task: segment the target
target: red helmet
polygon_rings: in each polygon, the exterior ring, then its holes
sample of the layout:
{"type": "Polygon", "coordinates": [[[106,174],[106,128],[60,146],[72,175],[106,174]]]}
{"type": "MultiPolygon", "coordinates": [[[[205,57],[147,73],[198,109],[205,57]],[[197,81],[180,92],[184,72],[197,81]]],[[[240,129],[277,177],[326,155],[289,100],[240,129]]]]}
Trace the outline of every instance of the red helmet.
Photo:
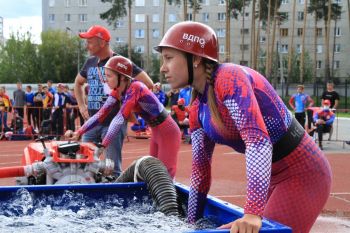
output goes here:
{"type": "Polygon", "coordinates": [[[331,105],[330,100],[327,99],[323,101],[323,105],[331,106],[329,105],[331,105]]]}
{"type": "Polygon", "coordinates": [[[104,67],[112,70],[123,75],[129,77],[127,78],[132,78],[132,62],[128,59],[122,56],[114,56],[110,58],[104,67]]]}
{"type": "Polygon", "coordinates": [[[168,47],[173,48],[189,53],[209,59],[218,62],[218,42],[217,37],[213,29],[206,25],[201,23],[195,22],[187,21],[185,22],[181,22],[174,25],[167,31],[160,43],[155,49],[160,52],[162,47],[168,47]]]}
{"type": "Polygon", "coordinates": [[[178,98],[177,104],[180,105],[184,105],[185,103],[185,99],[184,98],[180,98],[179,100],[178,98]]]}

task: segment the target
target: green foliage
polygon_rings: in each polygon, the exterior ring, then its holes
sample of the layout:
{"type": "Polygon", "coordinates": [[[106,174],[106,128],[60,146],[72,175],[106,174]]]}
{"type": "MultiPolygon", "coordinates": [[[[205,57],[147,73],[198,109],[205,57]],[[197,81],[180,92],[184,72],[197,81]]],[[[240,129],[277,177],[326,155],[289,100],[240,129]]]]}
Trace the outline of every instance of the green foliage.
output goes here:
{"type": "MultiPolygon", "coordinates": [[[[308,9],[308,13],[317,15],[317,20],[322,20],[327,21],[328,19],[328,0],[310,0],[309,6],[308,9]]],[[[341,15],[341,12],[342,6],[336,3],[332,3],[331,8],[331,19],[334,20],[341,15]]]]}
{"type": "Polygon", "coordinates": [[[23,35],[11,35],[10,39],[6,41],[6,43],[0,47],[0,83],[14,83],[18,80],[25,83],[40,83],[50,79],[57,83],[58,82],[73,82],[78,70],[85,58],[85,49],[80,45],[79,38],[73,38],[63,31],[47,31],[41,33],[42,45],[35,45],[31,40],[31,35],[29,32],[23,35]],[[80,63],[78,66],[78,54],[80,63]]]}
{"type": "Polygon", "coordinates": [[[105,12],[100,14],[100,18],[106,20],[107,20],[108,24],[111,25],[117,20],[126,16],[127,14],[126,4],[128,4],[128,8],[131,7],[131,6],[133,2],[132,0],[122,0],[124,1],[118,0],[101,0],[101,2],[106,3],[111,3],[112,5],[110,9],[105,12]]]}
{"type": "MultiPolygon", "coordinates": [[[[133,48],[131,51],[131,58],[130,60],[138,66],[142,68],[144,68],[144,61],[142,56],[140,56],[140,53],[136,53],[133,48]]],[[[116,47],[113,48],[113,52],[114,51],[120,55],[126,57],[128,57],[128,45],[126,44],[122,45],[120,45],[116,47]]]]}
{"type": "Polygon", "coordinates": [[[0,83],[14,83],[19,80],[23,82],[30,80],[38,80],[39,66],[37,55],[37,46],[31,42],[31,35],[28,31],[28,33],[20,35],[19,33],[10,35],[10,39],[4,45],[0,45],[0,83]]]}
{"type": "MultiPolygon", "coordinates": [[[[48,31],[42,32],[41,39],[42,37],[42,44],[38,46],[39,50],[39,54],[41,70],[40,76],[41,76],[43,80],[54,80],[54,82],[73,82],[77,72],[78,53],[80,55],[84,54],[79,43],[80,43],[78,38],[73,38],[64,31],[50,30],[48,31]]],[[[82,55],[79,59],[81,61],[85,59],[82,55]]]]}

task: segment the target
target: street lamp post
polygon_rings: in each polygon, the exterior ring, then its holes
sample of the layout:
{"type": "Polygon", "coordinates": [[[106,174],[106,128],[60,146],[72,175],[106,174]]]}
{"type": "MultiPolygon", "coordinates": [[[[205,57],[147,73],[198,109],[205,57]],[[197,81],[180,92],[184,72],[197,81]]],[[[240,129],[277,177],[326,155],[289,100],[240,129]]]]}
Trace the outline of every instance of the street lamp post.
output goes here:
{"type": "MultiPolygon", "coordinates": [[[[81,47],[80,40],[78,40],[78,44],[77,59],[77,73],[81,72],[80,71],[80,49],[81,47]]],[[[69,27],[66,27],[66,31],[69,31],[73,34],[75,34],[73,30],[69,27]]]]}

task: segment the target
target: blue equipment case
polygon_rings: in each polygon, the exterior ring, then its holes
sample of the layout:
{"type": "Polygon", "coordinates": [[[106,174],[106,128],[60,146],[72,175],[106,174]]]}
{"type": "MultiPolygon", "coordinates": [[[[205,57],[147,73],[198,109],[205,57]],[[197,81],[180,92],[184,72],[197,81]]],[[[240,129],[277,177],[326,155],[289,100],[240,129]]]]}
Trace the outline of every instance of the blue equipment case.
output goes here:
{"type": "MultiPolygon", "coordinates": [[[[100,199],[107,195],[116,194],[120,197],[125,199],[135,197],[140,201],[143,197],[150,196],[145,183],[107,183],[105,184],[75,185],[47,185],[25,186],[8,186],[0,187],[0,202],[5,202],[10,200],[19,189],[25,189],[29,191],[33,197],[44,195],[60,196],[66,190],[73,192],[82,194],[92,198],[100,199]]],[[[214,221],[219,226],[226,223],[243,216],[243,209],[208,195],[207,201],[204,212],[204,216],[214,221]]],[[[260,230],[261,233],[291,233],[292,229],[276,222],[263,219],[263,224],[260,230]]],[[[176,188],[178,192],[179,198],[178,198],[182,204],[187,206],[187,203],[189,191],[188,187],[178,183],[176,183],[176,188]]],[[[204,230],[198,230],[187,232],[188,233],[229,233],[229,230],[209,229],[204,230]]]]}

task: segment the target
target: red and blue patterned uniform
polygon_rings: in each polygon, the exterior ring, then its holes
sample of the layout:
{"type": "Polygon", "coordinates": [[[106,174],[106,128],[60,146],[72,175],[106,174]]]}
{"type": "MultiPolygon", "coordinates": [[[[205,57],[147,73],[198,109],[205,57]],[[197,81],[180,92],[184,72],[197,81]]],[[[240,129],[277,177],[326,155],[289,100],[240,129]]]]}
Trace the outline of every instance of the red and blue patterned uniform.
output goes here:
{"type": "Polygon", "coordinates": [[[323,154],[306,134],[299,146],[283,159],[272,164],[272,156],[273,146],[287,131],[292,122],[292,115],[267,80],[257,72],[249,68],[231,64],[221,64],[212,75],[217,106],[224,126],[220,128],[212,119],[207,102],[207,95],[208,83],[204,92],[195,99],[191,107],[190,118],[190,124],[192,135],[192,142],[193,156],[188,215],[188,220],[193,223],[202,216],[204,201],[211,185],[211,162],[215,143],[223,144],[231,147],[238,152],[244,153],[246,158],[247,190],[246,203],[244,207],[245,213],[265,216],[293,227],[297,227],[300,222],[295,222],[286,209],[295,205],[295,195],[299,192],[306,195],[319,191],[320,202],[316,207],[314,202],[306,206],[313,210],[312,216],[303,222],[301,227],[311,227],[329,195],[331,179],[329,165],[323,154]],[[321,181],[314,181],[322,187],[307,187],[294,185],[291,177],[296,176],[299,183],[310,176],[315,176],[315,172],[323,175],[321,181]],[[293,184],[284,190],[278,190],[280,180],[288,184],[293,184]],[[268,205],[277,200],[284,209],[279,212],[278,205],[268,205]],[[279,168],[274,170],[276,164],[284,168],[283,172],[279,172],[279,168]],[[310,174],[306,177],[299,177],[299,172],[310,174]],[[289,159],[296,162],[287,163],[289,159]]]}
{"type": "MultiPolygon", "coordinates": [[[[163,111],[164,107],[153,93],[142,83],[138,81],[132,81],[130,85],[121,98],[119,95],[117,90],[113,90],[112,92],[101,109],[86,122],[78,131],[81,136],[83,134],[105,120],[109,113],[114,108],[118,107],[118,100],[122,99],[122,105],[119,112],[117,114],[113,119],[108,129],[107,133],[102,142],[105,147],[113,140],[124,123],[132,113],[135,113],[142,117],[147,122],[148,122],[158,117],[163,111]]],[[[150,150],[150,155],[151,155],[161,160],[167,168],[171,177],[175,176],[177,161],[177,155],[179,150],[181,138],[180,131],[178,127],[169,114],[164,121],[155,127],[151,127],[152,131],[150,150]],[[170,137],[173,140],[169,140],[170,137]]]]}

